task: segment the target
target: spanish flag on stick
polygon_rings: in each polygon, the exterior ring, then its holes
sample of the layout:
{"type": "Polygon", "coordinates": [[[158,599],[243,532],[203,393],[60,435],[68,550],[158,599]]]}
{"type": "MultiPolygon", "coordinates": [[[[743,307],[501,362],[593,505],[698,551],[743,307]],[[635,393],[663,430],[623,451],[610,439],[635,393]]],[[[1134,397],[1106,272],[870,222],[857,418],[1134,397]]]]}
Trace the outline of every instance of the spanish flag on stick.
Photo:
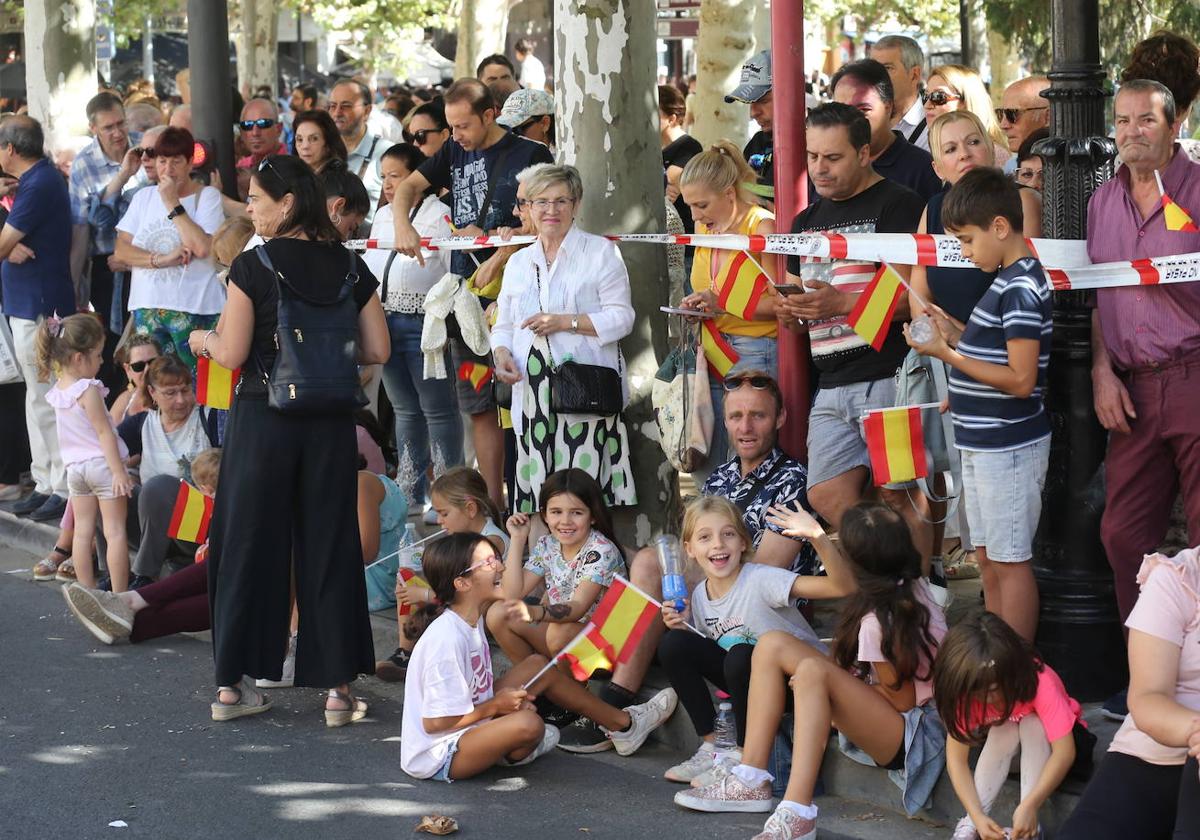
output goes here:
{"type": "Polygon", "coordinates": [[[586,680],[597,670],[612,670],[614,664],[610,655],[611,649],[606,640],[593,622],[589,622],[570,644],[559,653],[560,657],[567,661],[575,678],[580,681],[586,680]]]}
{"type": "Polygon", "coordinates": [[[1161,176],[1156,169],[1155,174],[1160,193],[1166,227],[1169,231],[1190,232],[1200,232],[1200,230],[1188,212],[1173,200],[1165,191],[1161,176]]]}
{"type": "Polygon", "coordinates": [[[859,297],[847,319],[849,326],[868,344],[878,351],[882,350],[901,296],[907,285],[901,276],[889,265],[884,262],[859,297]]]}
{"type": "Polygon", "coordinates": [[[223,367],[207,357],[201,356],[197,358],[197,403],[217,409],[230,409],[235,388],[240,376],[240,368],[233,370],[223,367]]]}
{"type": "Polygon", "coordinates": [[[722,379],[726,376],[739,360],[740,356],[717,329],[710,318],[701,322],[701,343],[706,359],[715,373],[722,379]]]}
{"type": "Polygon", "coordinates": [[[863,420],[874,483],[879,486],[889,483],[909,481],[927,476],[927,463],[921,416],[922,406],[909,406],[869,411],[863,420]]]}
{"type": "MultiPolygon", "coordinates": [[[[424,588],[428,589],[432,591],[430,584],[413,570],[406,568],[401,568],[397,571],[399,576],[404,582],[405,586],[410,586],[424,588]]],[[[410,614],[413,607],[409,604],[400,604],[398,610],[398,615],[402,616],[406,616],[410,614]]]]}
{"type": "Polygon", "coordinates": [[[720,307],[730,314],[745,320],[751,320],[762,296],[766,293],[770,282],[756,261],[745,251],[737,251],[730,261],[717,296],[720,307]]]}
{"type": "Polygon", "coordinates": [[[179,491],[167,531],[167,536],[181,541],[201,544],[206,541],[213,509],[213,500],[186,482],[181,482],[179,491]]]}
{"type": "Polygon", "coordinates": [[[461,364],[458,370],[459,380],[470,383],[476,392],[482,392],[483,388],[493,379],[493,369],[483,364],[468,361],[461,364]]]}

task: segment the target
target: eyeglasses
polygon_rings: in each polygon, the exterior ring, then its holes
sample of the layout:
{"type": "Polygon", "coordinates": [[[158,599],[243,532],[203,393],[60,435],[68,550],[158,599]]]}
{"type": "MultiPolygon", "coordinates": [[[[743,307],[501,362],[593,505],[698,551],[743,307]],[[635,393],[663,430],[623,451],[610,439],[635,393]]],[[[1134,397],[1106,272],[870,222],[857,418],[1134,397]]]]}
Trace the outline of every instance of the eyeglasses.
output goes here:
{"type": "Polygon", "coordinates": [[[137,361],[128,363],[131,370],[136,373],[142,373],[146,368],[154,359],[149,360],[137,361]]]}
{"type": "Polygon", "coordinates": [[[267,129],[276,125],[277,121],[271,118],[260,118],[253,120],[243,120],[238,123],[241,130],[249,132],[255,128],[262,129],[267,129]]]}
{"type": "Polygon", "coordinates": [[[556,199],[535,199],[527,202],[527,206],[530,206],[540,212],[544,212],[552,208],[556,210],[563,210],[575,203],[574,198],[560,198],[556,199]]]}
{"type": "Polygon", "coordinates": [[[937,107],[944,106],[950,102],[962,99],[961,95],[950,93],[942,90],[926,91],[921,94],[921,100],[923,104],[931,104],[937,107]]]}
{"type": "Polygon", "coordinates": [[[185,386],[176,388],[162,389],[154,388],[152,396],[156,399],[172,400],[192,394],[192,390],[190,386],[185,386]]]}
{"type": "Polygon", "coordinates": [[[1019,119],[1021,114],[1026,112],[1033,111],[1047,110],[1049,106],[1036,106],[1038,107],[1020,108],[998,108],[994,109],[995,116],[998,122],[1008,122],[1014,125],[1019,119]]]}
{"type": "Polygon", "coordinates": [[[734,391],[748,383],[754,390],[777,390],[778,386],[772,378],[768,376],[756,375],[749,376],[741,375],[735,375],[724,378],[723,383],[725,391],[734,391]]]}
{"type": "Polygon", "coordinates": [[[406,142],[416,145],[421,145],[425,144],[430,134],[439,134],[447,129],[438,129],[424,129],[413,132],[404,131],[403,136],[406,142]]]}
{"type": "Polygon", "coordinates": [[[158,155],[154,148],[146,147],[134,147],[133,152],[141,157],[152,160],[158,155]]]}
{"type": "Polygon", "coordinates": [[[467,569],[455,577],[466,577],[470,575],[475,571],[479,569],[499,566],[503,567],[503,560],[497,555],[493,554],[478,563],[472,565],[467,569]]]}

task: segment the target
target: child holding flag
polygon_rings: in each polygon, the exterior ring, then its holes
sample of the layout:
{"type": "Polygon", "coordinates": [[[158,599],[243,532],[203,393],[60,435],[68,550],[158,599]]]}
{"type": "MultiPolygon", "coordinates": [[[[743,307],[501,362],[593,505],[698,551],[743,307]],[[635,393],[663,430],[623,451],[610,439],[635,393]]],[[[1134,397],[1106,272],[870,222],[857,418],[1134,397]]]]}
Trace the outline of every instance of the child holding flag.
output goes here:
{"type": "MultiPolygon", "coordinates": [[[[741,761],[740,749],[726,756],[714,753],[714,710],[706,681],[731,694],[739,747],[744,743],[752,657],[759,636],[777,629],[823,650],[818,637],[794,605],[796,598],[837,598],[855,590],[853,576],[827,537],[813,541],[829,576],[798,575],[788,570],[752,562],[754,549],[739,509],[722,497],[700,497],[686,507],[681,534],[685,552],[705,574],[682,613],[669,602],[662,604],[663,620],[670,629],[659,644],[658,657],[702,741],[695,755],[664,773],[669,781],[703,784],[703,776],[717,763],[735,765],[741,761]]],[[[812,518],[802,509],[781,511],[800,520],[812,518]]]]}
{"type": "Polygon", "coordinates": [[[960,239],[963,255],[983,271],[999,271],[963,328],[935,306],[929,309],[937,327],[931,340],[919,345],[905,327],[909,345],[950,365],[949,398],[957,448],[961,451],[964,492],[969,526],[981,573],[986,609],[1000,616],[1025,639],[1033,641],[1038,616],[1038,594],[1031,565],[1033,536],[1037,528],[1050,444],[1050,427],[1043,403],[1052,329],[1051,292],[1039,261],[1031,254],[1023,235],[1023,210],[1018,187],[996,169],[978,168],[965,174],[946,196],[941,215],[946,230],[960,239]]]}
{"type": "Polygon", "coordinates": [[[544,669],[548,659],[536,654],[526,657],[498,680],[494,678],[483,618],[489,607],[504,597],[502,585],[504,564],[490,541],[481,534],[452,534],[429,545],[423,557],[423,571],[440,604],[422,607],[422,618],[434,616],[416,644],[408,670],[414,678],[406,680],[403,710],[401,766],[413,778],[450,781],[472,777],[499,763],[508,766],[526,764],[554,748],[558,741],[558,729],[546,726],[533,709],[534,691],[540,688],[553,702],[593,719],[607,729],[620,755],[632,755],[675,708],[674,693],[669,688],[644,704],[618,709],[605,703],[557,668],[544,669]]]}

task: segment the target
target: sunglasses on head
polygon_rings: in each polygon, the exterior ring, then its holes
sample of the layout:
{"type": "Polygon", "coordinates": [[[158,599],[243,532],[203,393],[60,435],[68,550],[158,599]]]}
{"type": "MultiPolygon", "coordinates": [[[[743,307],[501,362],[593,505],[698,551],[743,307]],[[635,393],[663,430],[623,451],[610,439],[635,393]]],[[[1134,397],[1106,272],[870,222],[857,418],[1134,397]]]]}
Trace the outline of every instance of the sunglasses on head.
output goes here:
{"type": "Polygon", "coordinates": [[[950,102],[960,100],[962,95],[948,93],[942,90],[926,91],[921,94],[921,100],[923,104],[931,104],[937,107],[943,106],[950,102]]]}
{"type": "Polygon", "coordinates": [[[157,155],[155,149],[150,147],[134,147],[133,152],[141,157],[153,160],[157,155]]]}
{"type": "Polygon", "coordinates": [[[1049,106],[1036,106],[1038,107],[1018,108],[998,108],[994,109],[995,116],[998,122],[1002,122],[1006,120],[1010,123],[1015,124],[1019,119],[1021,114],[1026,112],[1033,111],[1047,110],[1049,106]]]}
{"type": "Polygon", "coordinates": [[[404,131],[403,136],[406,142],[417,145],[424,145],[430,134],[441,133],[442,129],[423,129],[413,132],[404,131]]]}
{"type": "Polygon", "coordinates": [[[276,125],[276,120],[272,118],[261,118],[253,120],[243,120],[238,123],[242,131],[250,131],[255,128],[263,129],[267,129],[276,125]]]}
{"type": "Polygon", "coordinates": [[[758,375],[748,376],[733,375],[725,378],[723,384],[725,391],[734,391],[748,383],[754,390],[773,390],[776,386],[774,381],[771,377],[758,375]]]}

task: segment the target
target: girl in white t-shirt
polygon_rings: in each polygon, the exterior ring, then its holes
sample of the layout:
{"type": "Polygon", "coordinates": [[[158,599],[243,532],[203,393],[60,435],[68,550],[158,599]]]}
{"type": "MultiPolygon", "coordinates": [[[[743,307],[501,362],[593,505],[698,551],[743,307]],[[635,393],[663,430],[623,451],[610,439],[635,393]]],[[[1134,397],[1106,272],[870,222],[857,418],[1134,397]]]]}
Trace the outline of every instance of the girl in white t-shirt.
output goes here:
{"type": "MultiPolygon", "coordinates": [[[[792,766],[785,796],[758,836],[788,840],[810,840],[816,836],[817,807],[813,804],[813,793],[831,726],[840,731],[849,757],[890,770],[904,770],[903,802],[910,815],[925,804],[942,770],[945,733],[932,704],[932,671],[937,649],[947,624],[921,573],[921,559],[902,516],[880,503],[861,503],[848,510],[841,523],[838,548],[854,571],[858,590],[844,606],[829,658],[813,646],[782,632],[767,633],[759,640],[753,659],[746,738],[741,763],[704,788],[677,793],[674,801],[683,807],[710,812],[771,812],[773,776],[766,770],[769,753],[785,707],[784,680],[792,687],[795,711],[792,766]]],[[[788,536],[823,543],[829,539],[819,525],[805,514],[771,508],[770,517],[788,536]]]]}

